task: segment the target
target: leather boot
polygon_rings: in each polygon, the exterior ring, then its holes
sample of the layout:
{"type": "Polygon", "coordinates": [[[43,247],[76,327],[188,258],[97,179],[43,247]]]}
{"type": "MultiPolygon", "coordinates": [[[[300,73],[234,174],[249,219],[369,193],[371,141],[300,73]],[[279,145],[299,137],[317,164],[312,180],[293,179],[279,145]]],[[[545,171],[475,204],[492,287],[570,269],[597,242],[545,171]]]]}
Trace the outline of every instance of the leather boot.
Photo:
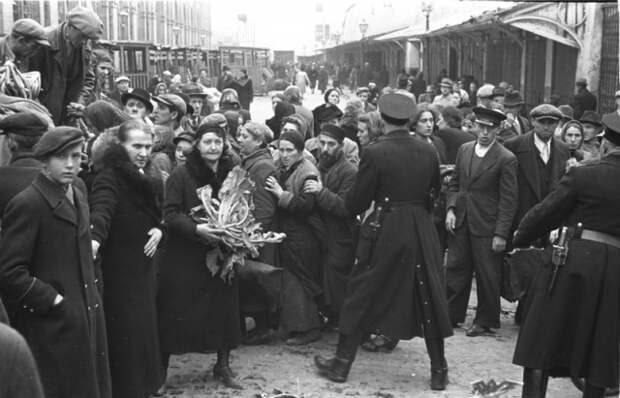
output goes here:
{"type": "Polygon", "coordinates": [[[346,381],[347,378],[356,355],[357,349],[362,339],[363,335],[362,333],[357,333],[348,336],[346,335],[340,334],[335,358],[326,358],[319,355],[315,356],[314,362],[320,373],[332,381],[341,383],[346,381]]]}
{"type": "Polygon", "coordinates": [[[586,384],[584,389],[583,398],[603,398],[605,395],[606,388],[602,387],[595,386],[591,384],[588,383],[586,378],[586,384]]]}
{"type": "Polygon", "coordinates": [[[441,338],[435,339],[425,338],[426,345],[431,364],[431,378],[430,385],[432,390],[444,390],[449,382],[448,375],[448,367],[444,352],[444,340],[441,338]]]}
{"type": "Polygon", "coordinates": [[[217,361],[213,369],[213,373],[214,377],[222,382],[222,384],[228,388],[242,390],[243,388],[235,379],[235,375],[232,371],[229,364],[230,350],[217,350],[217,361]]]}
{"type": "Polygon", "coordinates": [[[524,368],[522,398],[545,398],[546,396],[548,377],[547,373],[545,371],[538,369],[524,368]]]}

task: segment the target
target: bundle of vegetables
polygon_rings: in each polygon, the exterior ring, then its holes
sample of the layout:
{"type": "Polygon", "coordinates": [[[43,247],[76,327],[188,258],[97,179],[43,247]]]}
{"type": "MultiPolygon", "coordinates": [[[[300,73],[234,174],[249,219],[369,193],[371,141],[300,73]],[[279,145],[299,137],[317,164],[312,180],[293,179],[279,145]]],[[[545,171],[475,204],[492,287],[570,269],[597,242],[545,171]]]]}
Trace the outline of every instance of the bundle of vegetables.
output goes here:
{"type": "Polygon", "coordinates": [[[191,209],[191,217],[197,222],[202,225],[207,232],[206,239],[218,242],[218,249],[209,251],[206,260],[206,265],[213,275],[219,274],[225,280],[230,281],[234,272],[234,265],[243,266],[246,257],[258,257],[260,248],[269,243],[279,243],[287,236],[282,233],[264,232],[252,213],[254,207],[252,199],[252,192],[254,188],[254,182],[250,180],[245,170],[237,166],[228,174],[218,194],[218,199],[212,198],[213,189],[210,184],[198,189],[197,194],[203,204],[191,209]]]}
{"type": "Polygon", "coordinates": [[[6,61],[4,65],[0,67],[0,92],[10,96],[31,99],[37,99],[39,95],[41,79],[39,71],[28,72],[23,75],[18,69],[14,63],[10,61],[6,61]]]}

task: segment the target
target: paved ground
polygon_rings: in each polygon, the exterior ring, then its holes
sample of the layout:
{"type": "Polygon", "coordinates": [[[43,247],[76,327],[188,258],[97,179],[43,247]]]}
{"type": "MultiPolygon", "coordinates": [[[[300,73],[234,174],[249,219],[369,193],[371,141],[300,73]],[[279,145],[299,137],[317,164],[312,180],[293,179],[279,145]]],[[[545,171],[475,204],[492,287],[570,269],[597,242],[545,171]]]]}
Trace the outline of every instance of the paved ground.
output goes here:
{"type": "MultiPolygon", "coordinates": [[[[429,364],[422,338],[403,342],[390,354],[375,354],[360,352],[346,384],[335,384],[318,377],[312,363],[312,357],[317,354],[329,355],[333,353],[337,338],[336,334],[326,334],[321,341],[302,348],[288,347],[281,341],[262,347],[241,347],[233,352],[232,365],[246,389],[240,392],[227,390],[212,379],[211,370],[215,362],[215,355],[193,354],[173,357],[168,379],[167,397],[199,398],[208,397],[260,397],[261,393],[271,394],[278,390],[306,398],[351,397],[371,398],[432,397],[472,397],[472,383],[479,380],[488,382],[492,379],[499,383],[503,381],[521,381],[521,368],[510,364],[518,331],[512,320],[515,305],[503,302],[502,327],[496,337],[467,338],[463,329],[457,329],[454,336],[446,340],[446,354],[450,369],[450,384],[446,392],[433,392],[429,390],[429,364]]],[[[549,382],[548,398],[576,398],[581,396],[568,380],[556,379],[549,382]]],[[[263,121],[273,115],[269,97],[257,97],[252,105],[253,120],[263,121]]],[[[322,95],[308,95],[303,102],[311,109],[323,102],[322,95]]],[[[520,397],[521,387],[517,386],[501,397],[520,397]]],[[[467,320],[471,322],[475,300],[473,296],[467,320]]]]}

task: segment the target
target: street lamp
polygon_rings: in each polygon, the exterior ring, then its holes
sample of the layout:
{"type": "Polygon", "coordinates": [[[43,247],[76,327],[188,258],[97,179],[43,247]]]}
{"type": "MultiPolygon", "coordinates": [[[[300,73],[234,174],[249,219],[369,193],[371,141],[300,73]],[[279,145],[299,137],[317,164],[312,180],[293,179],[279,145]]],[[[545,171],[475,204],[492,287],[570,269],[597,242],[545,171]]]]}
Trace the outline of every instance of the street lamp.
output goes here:
{"type": "Polygon", "coordinates": [[[432,3],[422,2],[422,11],[425,15],[426,21],[426,31],[428,32],[430,29],[430,13],[432,12],[433,8],[432,3]]]}
{"type": "Polygon", "coordinates": [[[360,66],[363,66],[364,62],[364,40],[369,26],[365,19],[362,19],[362,21],[359,25],[360,32],[362,36],[360,47],[360,52],[361,50],[360,57],[360,66]]]}

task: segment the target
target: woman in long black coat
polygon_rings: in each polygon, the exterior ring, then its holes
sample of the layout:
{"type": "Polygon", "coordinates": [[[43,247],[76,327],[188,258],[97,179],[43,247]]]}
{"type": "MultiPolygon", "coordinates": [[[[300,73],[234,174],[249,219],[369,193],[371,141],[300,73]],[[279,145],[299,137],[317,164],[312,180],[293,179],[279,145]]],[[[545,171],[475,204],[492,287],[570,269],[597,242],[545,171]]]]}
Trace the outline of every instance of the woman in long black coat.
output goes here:
{"type": "Polygon", "coordinates": [[[156,269],[153,263],[153,256],[163,235],[161,205],[163,197],[163,182],[161,177],[149,177],[147,168],[153,137],[150,132],[145,131],[146,125],[138,121],[130,121],[121,125],[118,134],[121,143],[109,148],[104,155],[104,168],[96,177],[90,199],[93,248],[101,254],[104,285],[104,300],[113,391],[114,398],[144,398],[157,391],[163,383],[156,316],[156,269]]]}
{"type": "Polygon", "coordinates": [[[211,124],[206,124],[199,127],[193,151],[189,153],[185,164],[176,168],[167,180],[164,208],[164,217],[168,230],[167,246],[162,255],[158,299],[159,324],[162,358],[167,368],[169,355],[217,350],[217,362],[214,368],[214,375],[230,388],[241,388],[234,378],[229,363],[230,350],[238,345],[241,337],[240,328],[238,285],[235,277],[230,285],[218,275],[213,276],[205,264],[207,252],[216,248],[206,243],[200,226],[189,217],[190,210],[201,204],[196,189],[210,184],[213,189],[212,197],[217,197],[220,188],[230,170],[235,166],[227,150],[225,142],[226,133],[221,127],[211,124]]]}
{"type": "Polygon", "coordinates": [[[314,136],[317,137],[320,133],[320,127],[322,123],[328,122],[334,119],[339,119],[343,116],[343,112],[339,109],[338,104],[340,101],[340,95],[339,90],[335,88],[331,88],[325,92],[324,97],[325,103],[318,106],[312,110],[314,121],[314,136]]]}

